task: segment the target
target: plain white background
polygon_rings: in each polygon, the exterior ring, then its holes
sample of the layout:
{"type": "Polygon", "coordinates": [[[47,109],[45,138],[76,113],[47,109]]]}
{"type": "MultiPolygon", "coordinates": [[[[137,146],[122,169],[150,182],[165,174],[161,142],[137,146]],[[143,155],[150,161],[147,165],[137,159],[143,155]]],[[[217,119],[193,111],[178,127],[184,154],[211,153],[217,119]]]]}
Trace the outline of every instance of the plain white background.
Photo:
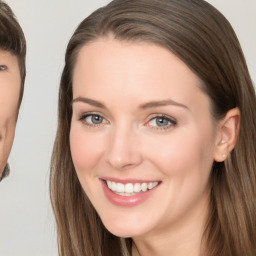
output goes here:
{"type": "MultiPolygon", "coordinates": [[[[68,41],[78,24],[95,9],[110,2],[106,0],[72,0],[6,0],[15,13],[26,35],[28,47],[27,62],[27,76],[24,97],[19,117],[13,149],[9,160],[11,168],[11,175],[0,184],[0,256],[56,256],[57,252],[55,227],[49,199],[48,185],[50,158],[56,130],[57,117],[57,102],[58,86],[64,61],[65,49],[68,41]]],[[[245,54],[250,72],[254,82],[256,81],[256,0],[208,0],[226,16],[233,26],[237,34],[245,54]]]]}

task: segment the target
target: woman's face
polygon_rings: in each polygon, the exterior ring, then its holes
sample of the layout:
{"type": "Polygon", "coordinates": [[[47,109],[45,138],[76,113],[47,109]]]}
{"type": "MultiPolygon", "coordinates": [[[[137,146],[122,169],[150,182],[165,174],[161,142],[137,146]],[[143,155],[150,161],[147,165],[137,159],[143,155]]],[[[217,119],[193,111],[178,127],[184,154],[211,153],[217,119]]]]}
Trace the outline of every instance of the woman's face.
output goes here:
{"type": "Polygon", "coordinates": [[[11,148],[13,141],[18,111],[19,94],[20,94],[21,81],[18,63],[17,57],[6,51],[0,50],[0,174],[2,174],[8,158],[11,148]]]}
{"type": "Polygon", "coordinates": [[[70,141],[72,157],[79,180],[85,192],[108,230],[117,236],[126,237],[133,237],[154,234],[183,226],[192,220],[201,222],[206,213],[209,200],[209,178],[214,156],[216,140],[216,125],[210,114],[210,99],[199,88],[202,82],[184,63],[169,51],[157,45],[146,43],[131,43],[108,38],[104,38],[85,45],[80,51],[74,71],[73,80],[73,113],[70,134],[70,141]]]}

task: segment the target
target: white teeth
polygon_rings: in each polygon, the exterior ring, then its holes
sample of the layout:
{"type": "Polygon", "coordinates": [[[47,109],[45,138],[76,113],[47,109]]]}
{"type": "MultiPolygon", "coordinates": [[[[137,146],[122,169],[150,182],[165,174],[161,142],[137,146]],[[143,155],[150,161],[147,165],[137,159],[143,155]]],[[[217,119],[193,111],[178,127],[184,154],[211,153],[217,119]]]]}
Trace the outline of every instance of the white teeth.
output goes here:
{"type": "Polygon", "coordinates": [[[111,186],[111,181],[107,181],[107,184],[110,189],[111,186]]]}
{"type": "Polygon", "coordinates": [[[140,183],[135,183],[137,184],[134,184],[133,188],[134,192],[138,192],[137,193],[141,191],[141,187],[140,183]]]}
{"type": "Polygon", "coordinates": [[[133,193],[134,194],[127,193],[116,193],[122,196],[127,196],[136,195],[133,193]]]}
{"type": "Polygon", "coordinates": [[[128,193],[133,193],[133,185],[130,183],[129,183],[125,185],[125,192],[128,193]]]}
{"type": "Polygon", "coordinates": [[[135,195],[135,193],[144,192],[145,192],[148,190],[150,190],[157,186],[159,183],[160,182],[156,182],[144,183],[146,182],[140,183],[127,183],[127,184],[112,182],[114,181],[109,181],[107,180],[106,182],[109,189],[116,193],[120,195],[125,196],[135,195]]]}
{"type": "Polygon", "coordinates": [[[152,187],[153,188],[157,186],[158,184],[158,182],[153,182],[152,187]]]}
{"type": "Polygon", "coordinates": [[[123,193],[125,190],[124,184],[120,183],[117,183],[116,187],[116,191],[120,193],[123,193]]]}
{"type": "MultiPolygon", "coordinates": [[[[116,183],[112,182],[111,183],[111,187],[112,191],[117,191],[117,187],[116,183]]],[[[109,185],[109,187],[110,187],[110,186],[109,185]]]]}
{"type": "Polygon", "coordinates": [[[153,187],[153,183],[149,183],[148,185],[148,189],[152,189],[153,187]]]}
{"type": "Polygon", "coordinates": [[[147,187],[147,183],[142,183],[141,188],[141,189],[143,192],[147,191],[148,185],[147,187]]]}

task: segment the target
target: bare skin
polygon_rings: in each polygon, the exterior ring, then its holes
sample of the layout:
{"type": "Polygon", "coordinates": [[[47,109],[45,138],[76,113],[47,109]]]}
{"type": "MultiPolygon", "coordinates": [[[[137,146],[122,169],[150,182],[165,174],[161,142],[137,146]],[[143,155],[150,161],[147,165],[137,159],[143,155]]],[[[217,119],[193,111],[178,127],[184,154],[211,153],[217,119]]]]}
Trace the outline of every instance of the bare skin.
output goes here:
{"type": "Polygon", "coordinates": [[[14,137],[18,111],[18,106],[21,80],[17,57],[6,51],[0,50],[0,175],[1,175],[6,165],[7,161],[12,145],[14,137]]]}
{"type": "MultiPolygon", "coordinates": [[[[213,160],[221,161],[225,159],[223,152],[228,153],[227,141],[233,136],[226,136],[227,129],[221,129],[224,124],[230,123],[231,131],[235,127],[233,119],[235,112],[221,123],[217,123],[210,114],[210,99],[200,88],[202,82],[185,64],[169,51],[155,44],[122,42],[109,37],[100,39],[84,46],[79,53],[73,76],[73,114],[71,123],[70,142],[73,161],[81,185],[97,211],[107,229],[116,236],[125,237],[132,237],[135,244],[133,251],[133,256],[179,256],[183,255],[198,256],[200,252],[201,241],[205,223],[208,214],[209,194],[210,189],[209,180],[213,160]],[[158,184],[146,199],[136,205],[129,201],[129,192],[124,199],[125,203],[120,205],[118,201],[122,196],[106,187],[107,180],[127,185],[127,183],[152,181],[158,184]],[[113,196],[114,200],[108,200],[113,196]]],[[[134,193],[135,201],[138,194],[134,193]]]]}

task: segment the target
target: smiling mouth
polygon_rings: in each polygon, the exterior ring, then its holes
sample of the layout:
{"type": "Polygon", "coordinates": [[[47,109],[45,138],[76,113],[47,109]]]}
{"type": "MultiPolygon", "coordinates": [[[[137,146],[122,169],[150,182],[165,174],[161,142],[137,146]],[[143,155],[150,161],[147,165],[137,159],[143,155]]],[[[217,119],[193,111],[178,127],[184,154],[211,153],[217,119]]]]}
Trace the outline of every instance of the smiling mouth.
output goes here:
{"type": "Polygon", "coordinates": [[[137,194],[146,192],[153,189],[154,188],[159,185],[160,182],[154,181],[156,182],[146,182],[138,183],[140,182],[132,183],[127,183],[125,184],[107,180],[104,180],[104,181],[109,189],[113,192],[118,195],[125,196],[132,196],[137,195],[137,194]]]}

